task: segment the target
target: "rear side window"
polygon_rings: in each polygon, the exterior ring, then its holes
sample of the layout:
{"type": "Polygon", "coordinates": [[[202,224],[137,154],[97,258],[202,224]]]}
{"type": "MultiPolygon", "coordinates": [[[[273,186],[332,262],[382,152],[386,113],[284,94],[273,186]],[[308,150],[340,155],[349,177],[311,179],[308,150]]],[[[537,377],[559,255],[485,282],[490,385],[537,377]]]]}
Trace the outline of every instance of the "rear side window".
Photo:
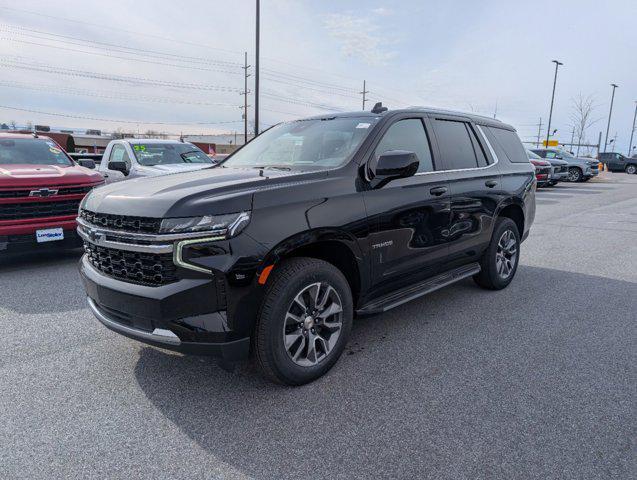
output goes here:
{"type": "Polygon", "coordinates": [[[488,127],[488,129],[493,135],[500,146],[510,161],[514,163],[528,163],[529,160],[524,148],[516,133],[512,131],[494,127],[488,127]]]}
{"type": "Polygon", "coordinates": [[[445,162],[445,168],[450,170],[474,168],[487,165],[487,158],[470,125],[465,122],[436,119],[433,123],[442,156],[445,162]]]}
{"type": "Polygon", "coordinates": [[[379,143],[374,154],[376,158],[387,151],[398,150],[403,150],[413,152],[417,155],[419,162],[418,172],[429,172],[434,171],[431,152],[428,139],[423,123],[420,119],[405,119],[397,122],[390,126],[379,143]]]}

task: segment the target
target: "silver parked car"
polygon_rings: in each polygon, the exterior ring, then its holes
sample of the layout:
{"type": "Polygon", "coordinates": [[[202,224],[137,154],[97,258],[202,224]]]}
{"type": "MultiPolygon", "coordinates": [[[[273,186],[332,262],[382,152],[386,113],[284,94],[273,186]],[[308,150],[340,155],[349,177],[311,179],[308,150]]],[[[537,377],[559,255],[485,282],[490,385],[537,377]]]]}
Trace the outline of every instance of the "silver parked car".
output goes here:
{"type": "Polygon", "coordinates": [[[573,182],[580,182],[587,181],[599,174],[599,164],[597,160],[578,157],[573,156],[572,154],[564,150],[556,148],[543,148],[541,149],[532,149],[532,152],[547,160],[555,159],[567,162],[568,170],[568,181],[573,182]]]}
{"type": "Polygon", "coordinates": [[[212,167],[216,162],[197,147],[191,143],[174,140],[140,139],[123,139],[111,141],[106,148],[98,169],[108,183],[135,178],[168,174],[202,169],[212,167]]]}

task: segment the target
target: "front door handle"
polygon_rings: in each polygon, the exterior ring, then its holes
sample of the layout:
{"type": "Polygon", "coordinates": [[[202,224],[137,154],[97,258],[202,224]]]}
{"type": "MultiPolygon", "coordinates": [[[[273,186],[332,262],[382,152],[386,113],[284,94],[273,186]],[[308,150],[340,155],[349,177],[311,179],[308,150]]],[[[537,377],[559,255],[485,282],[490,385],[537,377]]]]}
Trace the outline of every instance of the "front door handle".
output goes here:
{"type": "Polygon", "coordinates": [[[486,186],[490,188],[494,188],[498,183],[497,181],[493,180],[487,180],[485,183],[486,186]]]}
{"type": "Polygon", "coordinates": [[[442,195],[448,191],[447,187],[435,187],[430,189],[430,194],[437,196],[438,196],[442,195]]]}

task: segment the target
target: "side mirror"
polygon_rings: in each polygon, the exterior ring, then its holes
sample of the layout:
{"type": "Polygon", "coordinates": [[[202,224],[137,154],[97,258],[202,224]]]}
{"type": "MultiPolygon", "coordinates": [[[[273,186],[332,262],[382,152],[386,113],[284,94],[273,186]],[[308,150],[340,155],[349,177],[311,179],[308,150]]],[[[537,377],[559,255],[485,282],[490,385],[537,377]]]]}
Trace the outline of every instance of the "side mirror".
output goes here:
{"type": "Polygon", "coordinates": [[[112,161],[108,163],[108,169],[111,170],[118,171],[122,173],[126,176],[129,174],[129,170],[127,165],[126,162],[122,161],[112,161]]]}
{"type": "Polygon", "coordinates": [[[414,152],[399,150],[388,151],[380,155],[371,169],[374,177],[372,181],[373,188],[377,188],[386,184],[391,180],[413,176],[417,172],[419,164],[419,160],[417,156],[414,152]]]}
{"type": "Polygon", "coordinates": [[[91,169],[95,169],[96,165],[94,161],[90,159],[79,159],[78,162],[79,165],[86,168],[91,169]]]}
{"type": "Polygon", "coordinates": [[[563,160],[563,156],[559,155],[557,155],[553,158],[561,160],[562,158],[563,160]]]}

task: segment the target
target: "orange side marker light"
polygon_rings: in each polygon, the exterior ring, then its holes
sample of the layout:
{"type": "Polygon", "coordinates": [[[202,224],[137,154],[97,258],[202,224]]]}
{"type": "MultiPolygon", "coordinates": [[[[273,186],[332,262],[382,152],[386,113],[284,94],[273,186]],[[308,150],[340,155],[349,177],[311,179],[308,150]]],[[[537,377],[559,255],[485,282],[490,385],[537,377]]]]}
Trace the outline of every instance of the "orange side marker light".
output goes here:
{"type": "Polygon", "coordinates": [[[274,266],[274,264],[268,266],[264,268],[260,275],[259,274],[258,283],[263,286],[266,282],[268,277],[272,270],[274,266]]]}

